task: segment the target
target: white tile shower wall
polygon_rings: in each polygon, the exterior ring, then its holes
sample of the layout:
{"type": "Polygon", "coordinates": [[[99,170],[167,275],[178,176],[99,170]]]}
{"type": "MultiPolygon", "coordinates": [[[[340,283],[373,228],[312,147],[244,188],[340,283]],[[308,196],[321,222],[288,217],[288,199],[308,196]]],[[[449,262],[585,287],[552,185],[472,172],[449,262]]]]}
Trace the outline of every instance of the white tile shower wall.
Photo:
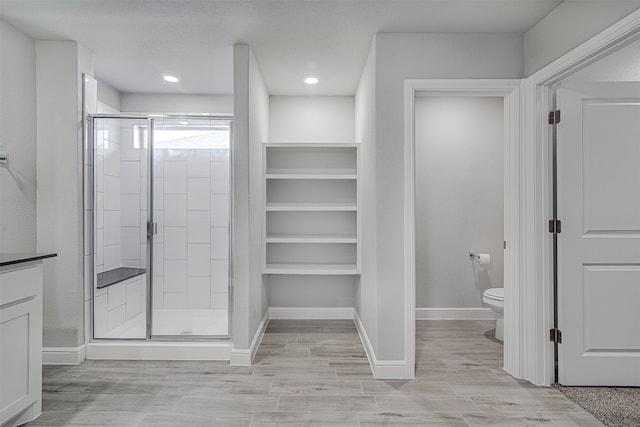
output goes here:
{"type": "Polygon", "coordinates": [[[96,290],[94,306],[94,333],[96,338],[100,338],[104,337],[111,331],[120,326],[127,321],[145,312],[146,298],[145,300],[146,273],[142,275],[114,284],[106,288],[96,290]]]}
{"type": "Polygon", "coordinates": [[[108,310],[111,311],[122,305],[126,303],[126,289],[125,282],[121,282],[112,285],[108,287],[108,310]]]}
{"type": "Polygon", "coordinates": [[[211,202],[212,206],[211,221],[211,284],[210,307],[216,309],[228,309],[229,296],[228,292],[229,286],[229,204],[230,174],[229,151],[213,150],[211,157],[211,202]]]}
{"type": "MultiPolygon", "coordinates": [[[[121,171],[120,162],[121,153],[120,144],[120,132],[115,121],[100,120],[96,121],[96,144],[95,148],[96,162],[95,176],[96,222],[96,246],[95,269],[96,273],[122,266],[121,228],[122,222],[121,214],[122,202],[120,195],[121,179],[120,175],[121,171]]],[[[97,112],[113,114],[118,112],[104,103],[97,101],[97,112]]]]}
{"type": "MultiPolygon", "coordinates": [[[[153,304],[154,308],[228,308],[229,208],[229,150],[219,149],[171,150],[155,150],[154,157],[154,220],[157,224],[157,233],[154,237],[153,304]]],[[[146,186],[147,164],[144,151],[133,147],[133,128],[130,121],[121,127],[115,121],[103,121],[98,133],[96,152],[96,271],[100,272],[123,266],[146,267],[146,227],[147,205],[146,186]]],[[[102,332],[130,318],[136,311],[130,307],[121,308],[119,305],[96,316],[96,333],[102,332]]],[[[125,292],[128,299],[135,298],[145,301],[144,286],[139,293],[135,288],[125,292]]],[[[107,304],[107,291],[103,294],[96,290],[96,311],[102,303],[107,304]]],[[[98,103],[98,113],[118,113],[106,104],[98,103]]]]}
{"type": "Polygon", "coordinates": [[[128,281],[126,287],[126,319],[129,320],[140,314],[144,311],[145,295],[145,284],[146,274],[141,276],[138,276],[128,281]]]}
{"type": "Polygon", "coordinates": [[[164,233],[164,256],[165,260],[187,260],[187,226],[169,226],[165,224],[164,233]]]}
{"type": "Polygon", "coordinates": [[[154,157],[154,219],[158,224],[158,233],[155,237],[154,252],[154,308],[228,308],[229,208],[229,150],[211,149],[171,149],[167,150],[156,150],[154,157]]]}
{"type": "Polygon", "coordinates": [[[168,259],[164,261],[165,270],[164,279],[164,289],[165,293],[186,293],[187,289],[187,259],[179,260],[170,260],[168,259]]]}
{"type": "Polygon", "coordinates": [[[175,154],[178,150],[168,150],[165,156],[164,175],[165,180],[164,190],[165,194],[187,194],[187,172],[186,161],[179,161],[183,157],[175,154]]]}
{"type": "Polygon", "coordinates": [[[108,297],[106,293],[102,295],[97,295],[94,297],[93,318],[94,337],[102,337],[106,335],[109,331],[108,326],[108,314],[107,301],[108,297]]]}
{"type": "MultiPolygon", "coordinates": [[[[95,156],[96,244],[95,268],[97,273],[117,268],[123,266],[144,267],[145,257],[146,228],[142,227],[146,217],[146,198],[143,184],[146,173],[146,164],[140,150],[133,148],[133,128],[130,121],[122,124],[117,120],[97,120],[95,156]]],[[[102,337],[126,321],[144,312],[146,305],[146,275],[142,275],[102,289],[94,289],[94,329],[95,337],[102,337]]],[[[103,103],[97,102],[97,113],[115,114],[119,112],[103,103]]]]}
{"type": "MultiPolygon", "coordinates": [[[[144,177],[146,173],[146,163],[142,163],[146,156],[146,150],[134,147],[134,135],[136,131],[132,121],[123,121],[119,130],[121,140],[120,149],[120,188],[121,216],[121,257],[123,266],[144,268],[146,263],[146,181],[144,177]]],[[[138,124],[144,125],[144,121],[138,124]]]]}
{"type": "Polygon", "coordinates": [[[211,178],[211,156],[209,150],[189,150],[187,157],[187,178],[211,178]]]}

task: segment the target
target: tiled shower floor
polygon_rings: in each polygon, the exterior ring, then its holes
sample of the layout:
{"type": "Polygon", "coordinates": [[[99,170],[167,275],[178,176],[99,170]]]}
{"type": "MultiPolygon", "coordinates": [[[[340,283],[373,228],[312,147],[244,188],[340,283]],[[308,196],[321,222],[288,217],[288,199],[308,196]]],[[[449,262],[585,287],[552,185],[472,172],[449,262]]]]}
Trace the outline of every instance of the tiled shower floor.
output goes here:
{"type": "MultiPolygon", "coordinates": [[[[152,335],[183,336],[228,336],[228,311],[223,309],[158,309],[153,311],[152,326],[152,335]]],[[[104,338],[146,338],[146,313],[141,313],[105,335],[104,338]]]]}

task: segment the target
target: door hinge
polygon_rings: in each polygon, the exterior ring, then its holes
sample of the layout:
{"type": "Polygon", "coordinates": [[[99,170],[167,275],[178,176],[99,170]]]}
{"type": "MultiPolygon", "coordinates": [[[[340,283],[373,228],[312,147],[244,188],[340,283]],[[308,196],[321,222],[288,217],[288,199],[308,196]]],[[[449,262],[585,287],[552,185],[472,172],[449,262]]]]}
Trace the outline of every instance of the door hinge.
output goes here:
{"type": "Polygon", "coordinates": [[[561,110],[556,110],[554,111],[550,111],[548,114],[548,124],[552,125],[560,123],[561,118],[560,111],[561,110]]]}
{"type": "Polygon", "coordinates": [[[561,233],[561,221],[556,219],[551,219],[553,220],[549,220],[549,233],[553,233],[557,234],[561,233]]]}
{"type": "Polygon", "coordinates": [[[550,329],[550,341],[558,344],[562,343],[562,332],[558,329],[550,329]]]}

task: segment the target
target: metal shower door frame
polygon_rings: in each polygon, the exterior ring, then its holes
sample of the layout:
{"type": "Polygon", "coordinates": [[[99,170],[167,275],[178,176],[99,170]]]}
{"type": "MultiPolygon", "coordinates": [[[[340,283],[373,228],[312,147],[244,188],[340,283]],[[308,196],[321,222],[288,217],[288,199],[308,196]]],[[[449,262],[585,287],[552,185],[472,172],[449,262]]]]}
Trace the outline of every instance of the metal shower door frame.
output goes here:
{"type": "MultiPolygon", "coordinates": [[[[230,130],[230,157],[229,161],[230,169],[230,175],[233,176],[232,160],[233,118],[229,116],[166,114],[161,116],[138,114],[125,114],[121,113],[109,114],[99,113],[88,115],[90,126],[87,133],[92,156],[92,161],[95,166],[97,155],[95,133],[95,119],[101,119],[146,120],[148,129],[147,146],[147,208],[146,229],[147,233],[146,264],[146,331],[145,338],[96,338],[94,331],[95,271],[92,272],[93,282],[91,288],[91,337],[93,341],[211,341],[220,340],[227,341],[231,339],[231,330],[233,291],[232,278],[233,267],[231,238],[229,240],[229,275],[227,319],[227,335],[222,336],[210,335],[156,335],[152,334],[153,318],[153,245],[155,226],[154,220],[153,197],[154,186],[153,182],[154,162],[154,130],[156,118],[161,118],[193,120],[219,120],[229,122],[230,130]]],[[[96,170],[94,165],[90,192],[92,210],[91,239],[93,247],[95,229],[95,217],[97,210],[95,194],[96,170]]],[[[231,237],[232,231],[232,204],[230,199],[229,208],[230,212],[228,229],[231,237]]],[[[230,180],[229,194],[232,198],[233,190],[233,180],[230,180]]],[[[95,264],[95,251],[92,251],[92,270],[95,264]]]]}

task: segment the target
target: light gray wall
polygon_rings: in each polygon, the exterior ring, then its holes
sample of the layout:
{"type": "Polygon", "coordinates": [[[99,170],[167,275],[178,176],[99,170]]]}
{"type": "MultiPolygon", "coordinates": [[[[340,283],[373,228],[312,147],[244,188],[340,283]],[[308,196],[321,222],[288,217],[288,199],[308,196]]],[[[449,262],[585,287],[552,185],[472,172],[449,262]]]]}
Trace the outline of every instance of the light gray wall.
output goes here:
{"type": "Polygon", "coordinates": [[[262,142],[268,138],[269,120],[269,96],[254,55],[247,44],[234,45],[234,130],[233,153],[233,192],[232,249],[233,277],[233,333],[234,347],[238,349],[248,349],[263,316],[267,309],[267,299],[261,274],[262,196],[261,187],[262,142]]]}
{"type": "Polygon", "coordinates": [[[267,280],[267,299],[270,307],[354,307],[356,283],[353,276],[315,276],[293,275],[268,275],[267,280]]]}
{"type": "Polygon", "coordinates": [[[346,96],[270,96],[270,125],[269,138],[271,142],[354,142],[354,98],[346,96]]]}
{"type": "Polygon", "coordinates": [[[111,86],[101,81],[97,81],[97,99],[101,102],[114,109],[121,112],[121,102],[122,94],[111,86]]]}
{"type": "Polygon", "coordinates": [[[10,160],[7,165],[0,165],[0,252],[30,252],[36,250],[36,95],[35,74],[36,66],[35,41],[0,19],[0,151],[9,152],[10,160]]]}
{"type": "Polygon", "coordinates": [[[482,307],[481,295],[486,288],[503,286],[503,151],[504,127],[502,98],[476,97],[437,97],[419,96],[415,102],[416,273],[417,307],[460,308],[465,307],[482,307]],[[472,264],[469,259],[469,251],[491,254],[491,264],[486,267],[472,264]]]}
{"type": "Polygon", "coordinates": [[[90,53],[74,42],[64,41],[36,41],[37,135],[37,205],[37,250],[43,252],[58,252],[54,262],[44,264],[44,346],[65,347],[76,347],[84,342],[83,236],[82,173],[82,73],[93,74],[90,53]]]}
{"type": "Polygon", "coordinates": [[[127,112],[158,112],[184,114],[190,114],[207,113],[225,115],[233,113],[233,101],[234,99],[232,95],[192,95],[170,94],[143,94],[123,93],[121,96],[121,106],[120,111],[127,112]]]}
{"type": "MultiPolygon", "coordinates": [[[[269,104],[269,142],[354,142],[354,98],[345,96],[271,96],[269,104]]],[[[355,294],[356,284],[354,276],[325,276],[324,277],[273,275],[268,277],[267,293],[269,306],[274,307],[353,307],[355,303],[355,294]]]]}
{"type": "Polygon", "coordinates": [[[575,0],[565,0],[555,9],[525,34],[524,41],[525,75],[529,76],[602,31],[639,8],[640,8],[640,1],[634,0],[593,0],[589,1],[575,0]]]}
{"type": "Polygon", "coordinates": [[[640,97],[640,69],[639,65],[640,53],[640,40],[636,40],[581,70],[562,80],[560,88],[568,89],[594,97],[604,98],[627,97],[640,97]]]}
{"type": "Polygon", "coordinates": [[[375,106],[375,81],[376,43],[374,39],[362,72],[355,96],[355,141],[360,143],[361,157],[361,180],[360,184],[361,194],[361,274],[356,292],[356,310],[373,348],[377,353],[377,317],[378,302],[376,277],[377,271],[376,244],[376,180],[375,167],[376,163],[375,106]]]}
{"type": "Polygon", "coordinates": [[[403,194],[404,182],[404,155],[403,151],[404,127],[404,80],[414,78],[520,78],[523,73],[523,36],[515,35],[460,34],[377,34],[376,39],[376,175],[377,191],[376,228],[377,238],[378,342],[382,344],[378,346],[378,359],[394,360],[404,358],[404,340],[403,330],[404,316],[404,242],[403,238],[404,206],[403,194]]]}
{"type": "Polygon", "coordinates": [[[257,61],[252,50],[249,49],[249,145],[250,149],[249,156],[250,178],[250,241],[251,283],[250,294],[250,338],[253,337],[268,308],[268,301],[263,277],[261,273],[262,259],[262,218],[263,212],[262,185],[262,143],[269,138],[269,95],[257,61]]]}
{"type": "Polygon", "coordinates": [[[633,42],[612,53],[570,76],[568,80],[595,82],[618,82],[623,83],[636,82],[640,81],[640,39],[633,42]]]}

